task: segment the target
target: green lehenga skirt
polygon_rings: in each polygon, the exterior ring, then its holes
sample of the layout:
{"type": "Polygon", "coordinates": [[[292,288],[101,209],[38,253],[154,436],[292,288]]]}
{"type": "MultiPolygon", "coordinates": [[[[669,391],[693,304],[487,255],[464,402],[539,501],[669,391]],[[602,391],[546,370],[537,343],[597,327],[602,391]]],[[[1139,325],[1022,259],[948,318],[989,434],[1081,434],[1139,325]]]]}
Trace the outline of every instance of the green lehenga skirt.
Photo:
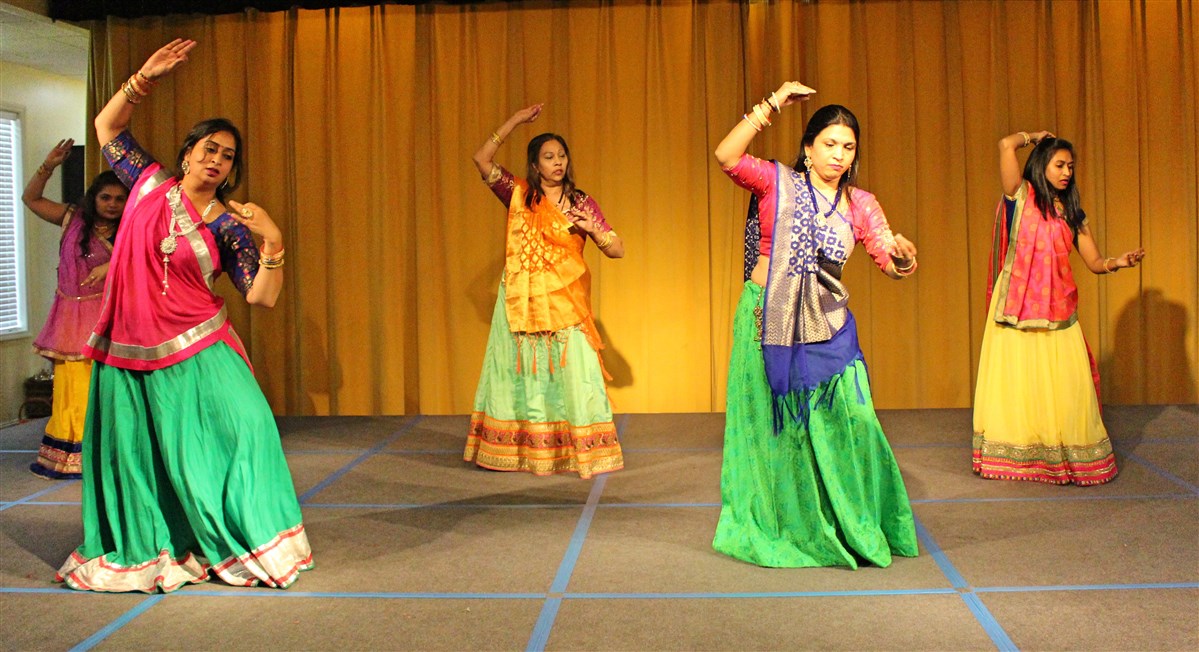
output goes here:
{"type": "Polygon", "coordinates": [[[229,346],[220,342],[177,364],[153,372],[132,371],[94,363],[83,455],[83,543],[68,559],[56,576],[75,590],[169,592],[187,583],[205,582],[210,572],[231,585],[286,587],[313,563],[296,496],[272,412],[245,361],[229,346]]]}
{"type": "Polygon", "coordinates": [[[918,549],[913,517],[901,474],[874,411],[866,369],[860,357],[816,390],[809,401],[810,416],[806,425],[788,419],[782,432],[774,434],[771,392],[766,377],[754,311],[762,302],[762,287],[747,281],[734,319],[734,341],[729,372],[726,429],[721,481],[722,507],[713,545],[717,551],[760,566],[775,567],[857,566],[865,562],[886,568],[894,555],[917,556],[918,549]]]}

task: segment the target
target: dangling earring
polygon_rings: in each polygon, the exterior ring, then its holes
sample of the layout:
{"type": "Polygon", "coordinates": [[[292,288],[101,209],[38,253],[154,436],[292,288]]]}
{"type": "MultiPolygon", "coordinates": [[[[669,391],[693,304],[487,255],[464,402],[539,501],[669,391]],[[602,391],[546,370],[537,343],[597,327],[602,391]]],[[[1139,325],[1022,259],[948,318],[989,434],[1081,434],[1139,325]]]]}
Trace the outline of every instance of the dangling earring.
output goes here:
{"type": "Polygon", "coordinates": [[[187,175],[189,172],[189,166],[190,168],[188,161],[183,161],[181,165],[181,170],[184,175],[187,175]]]}
{"type": "Polygon", "coordinates": [[[229,178],[227,177],[222,183],[220,187],[224,190],[228,189],[230,185],[229,182],[229,178]]]}
{"type": "Polygon", "coordinates": [[[805,154],[804,160],[803,162],[805,167],[809,172],[812,166],[812,162],[809,156],[805,154]]]}

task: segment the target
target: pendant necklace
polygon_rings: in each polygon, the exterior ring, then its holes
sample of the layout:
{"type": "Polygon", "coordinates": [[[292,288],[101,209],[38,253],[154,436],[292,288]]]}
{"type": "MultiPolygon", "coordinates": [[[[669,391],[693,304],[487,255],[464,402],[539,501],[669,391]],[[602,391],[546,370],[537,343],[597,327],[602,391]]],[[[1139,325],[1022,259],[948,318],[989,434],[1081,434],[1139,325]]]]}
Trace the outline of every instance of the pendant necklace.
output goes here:
{"type": "MultiPolygon", "coordinates": [[[[166,295],[169,287],[168,280],[168,268],[171,255],[177,250],[177,237],[186,236],[197,229],[197,224],[193,221],[183,206],[180,198],[181,186],[176,184],[167,194],[168,201],[172,214],[168,226],[168,235],[160,241],[159,249],[163,256],[164,275],[162,281],[163,289],[161,294],[166,295]]],[[[213,198],[202,213],[201,219],[202,223],[216,203],[216,198],[213,198]]]]}
{"type": "MultiPolygon", "coordinates": [[[[829,209],[824,215],[825,218],[829,218],[839,205],[844,187],[843,183],[838,185],[837,191],[829,209]]],[[[809,171],[805,171],[804,175],[808,190],[812,196],[814,205],[817,209],[817,213],[819,213],[819,208],[816,202],[817,193],[811,183],[809,171]]]]}

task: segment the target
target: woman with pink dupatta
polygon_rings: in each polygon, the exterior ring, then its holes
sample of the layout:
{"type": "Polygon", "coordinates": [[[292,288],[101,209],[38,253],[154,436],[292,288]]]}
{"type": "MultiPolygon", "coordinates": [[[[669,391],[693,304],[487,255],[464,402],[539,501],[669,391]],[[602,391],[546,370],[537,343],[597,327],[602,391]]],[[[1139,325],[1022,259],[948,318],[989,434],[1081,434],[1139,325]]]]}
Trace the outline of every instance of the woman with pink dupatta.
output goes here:
{"type": "Polygon", "coordinates": [[[1000,174],[1004,197],[997,206],[988,290],[988,307],[974,405],[973,470],[983,478],[1033,481],[1054,484],[1096,485],[1110,481],[1118,474],[1114,454],[1100,414],[1098,369],[1077,322],[1077,291],[1069,261],[1071,249],[1076,250],[1091,273],[1108,274],[1136,266],[1146,253],[1139,248],[1112,259],[1100,253],[1088,220],[1081,209],[1074,171],[1074,146],[1046,131],[1011,134],[1000,140],[1000,174]],[[1021,173],[1016,150],[1029,145],[1035,145],[1021,173]]]}
{"type": "Polygon", "coordinates": [[[217,276],[225,272],[250,304],[272,307],[282,290],[283,233],[261,206],[226,200],[241,178],[243,147],[238,128],[221,118],[199,122],[184,139],[173,173],[149,156],[126,130],[134,107],[151,94],[158,80],[186,61],[195,41],[177,39],[157,51],[106,105],[94,121],[105,158],[132,189],[110,265],[100,317],[84,351],[94,360],[84,450],[82,513],[85,539],[59,571],[58,578],[77,590],[165,592],[206,580],[210,573],[230,585],[288,587],[313,560],[272,412],[254,378],[243,345],[229,323],[223,301],[212,289],[217,276]]]}
{"type": "Polygon", "coordinates": [[[57,283],[55,297],[45,323],[33,344],[34,351],[54,364],[52,412],[35,461],[30,464],[31,473],[46,479],[80,479],[82,447],[92,362],[82,351],[98,319],[103,289],[118,225],[129,193],[128,189],[112,171],[97,175],[79,205],[60,203],[44,197],[45,186],[56,168],[66,160],[75,141],[65,138],[53,148],[28,183],[22,197],[24,204],[41,219],[62,228],[58,252],[57,283]]]}

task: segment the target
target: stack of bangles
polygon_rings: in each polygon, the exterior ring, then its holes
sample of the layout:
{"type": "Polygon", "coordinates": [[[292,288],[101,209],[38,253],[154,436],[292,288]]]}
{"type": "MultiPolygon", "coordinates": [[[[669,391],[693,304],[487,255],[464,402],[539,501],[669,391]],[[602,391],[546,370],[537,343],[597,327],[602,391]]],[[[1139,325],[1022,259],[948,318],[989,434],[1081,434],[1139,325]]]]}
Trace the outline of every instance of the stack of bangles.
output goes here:
{"type": "Polygon", "coordinates": [[[281,249],[273,255],[268,255],[264,253],[260,254],[259,264],[261,268],[270,269],[274,269],[281,268],[284,264],[284,250],[281,249]]]}
{"type": "Polygon", "coordinates": [[[894,270],[899,276],[907,276],[913,273],[917,265],[916,258],[912,257],[909,264],[904,267],[900,267],[893,259],[892,263],[894,270]]]}
{"type": "Polygon", "coordinates": [[[599,236],[594,237],[596,243],[599,249],[604,250],[608,249],[613,243],[617,235],[614,231],[610,230],[599,236]]]}
{"type": "Polygon", "coordinates": [[[757,132],[761,132],[766,126],[770,126],[772,123],[768,116],[773,112],[781,112],[781,107],[773,91],[769,97],[765,97],[758,103],[754,105],[751,112],[753,117],[749,113],[743,114],[743,119],[751,125],[757,132]],[[765,110],[761,107],[765,105],[765,110]],[[756,118],[757,122],[753,119],[756,118]]]}
{"type": "Polygon", "coordinates": [[[128,80],[121,85],[121,90],[125,95],[128,102],[134,104],[140,103],[141,99],[148,96],[157,83],[151,80],[139,70],[136,74],[132,75],[128,80]]]}
{"type": "Polygon", "coordinates": [[[1114,268],[1109,267],[1109,263],[1117,262],[1115,258],[1108,257],[1103,260],[1103,267],[1106,273],[1110,274],[1114,273],[1119,270],[1118,266],[1114,268]]]}

